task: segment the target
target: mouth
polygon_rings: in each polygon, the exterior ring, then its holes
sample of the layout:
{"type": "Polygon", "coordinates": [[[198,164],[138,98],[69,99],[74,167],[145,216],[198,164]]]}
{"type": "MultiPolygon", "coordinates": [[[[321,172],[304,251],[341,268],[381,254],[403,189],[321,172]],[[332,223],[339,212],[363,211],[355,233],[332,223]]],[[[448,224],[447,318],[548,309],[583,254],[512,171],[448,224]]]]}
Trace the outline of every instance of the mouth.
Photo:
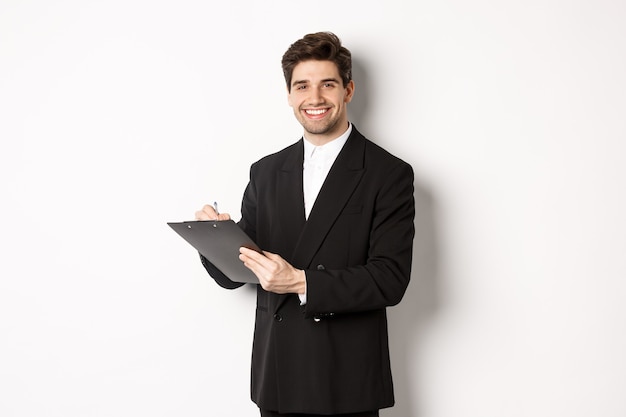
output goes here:
{"type": "Polygon", "coordinates": [[[305,109],[304,112],[309,118],[316,119],[322,118],[326,115],[325,114],[330,110],[326,108],[322,109],[305,109]]]}

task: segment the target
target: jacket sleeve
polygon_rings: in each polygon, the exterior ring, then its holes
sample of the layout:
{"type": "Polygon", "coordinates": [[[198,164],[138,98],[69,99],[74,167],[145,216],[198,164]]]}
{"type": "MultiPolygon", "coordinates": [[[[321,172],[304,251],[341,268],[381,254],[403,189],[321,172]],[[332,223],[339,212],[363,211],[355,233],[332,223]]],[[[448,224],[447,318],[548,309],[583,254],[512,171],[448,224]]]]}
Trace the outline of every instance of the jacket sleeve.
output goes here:
{"type": "Polygon", "coordinates": [[[235,282],[231,280],[224,274],[213,264],[200,254],[201,263],[204,267],[210,276],[215,280],[217,284],[224,288],[229,289],[236,289],[246,284],[244,283],[235,282]]]}
{"type": "Polygon", "coordinates": [[[378,190],[371,190],[376,193],[369,231],[365,242],[352,242],[348,244],[363,247],[367,254],[361,261],[340,269],[325,268],[323,253],[315,262],[320,261],[320,266],[306,270],[307,280],[307,303],[305,307],[305,317],[328,316],[337,313],[361,312],[378,309],[397,304],[402,299],[410,280],[414,231],[414,175],[410,164],[403,163],[396,166],[387,176],[378,190]]]}

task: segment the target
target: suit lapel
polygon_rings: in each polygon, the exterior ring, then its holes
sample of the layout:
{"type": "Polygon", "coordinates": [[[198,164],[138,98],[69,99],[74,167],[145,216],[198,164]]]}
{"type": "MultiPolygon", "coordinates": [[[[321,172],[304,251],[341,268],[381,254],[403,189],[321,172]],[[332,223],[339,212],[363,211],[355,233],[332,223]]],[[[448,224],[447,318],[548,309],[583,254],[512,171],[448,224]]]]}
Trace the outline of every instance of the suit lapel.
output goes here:
{"type": "Polygon", "coordinates": [[[302,138],[287,157],[277,173],[276,204],[275,206],[282,226],[280,231],[282,238],[286,242],[296,242],[305,224],[305,215],[302,182],[303,174],[303,165],[304,149],[302,138]]]}
{"type": "MultiPolygon", "coordinates": [[[[364,150],[365,142],[363,137],[353,127],[353,131],[334,163],[321,189],[296,245],[292,257],[292,264],[300,269],[308,267],[313,257],[322,243],[332,226],[351,196],[361,179],[364,172],[364,150]]],[[[300,183],[302,174],[300,172],[300,183]]]]}

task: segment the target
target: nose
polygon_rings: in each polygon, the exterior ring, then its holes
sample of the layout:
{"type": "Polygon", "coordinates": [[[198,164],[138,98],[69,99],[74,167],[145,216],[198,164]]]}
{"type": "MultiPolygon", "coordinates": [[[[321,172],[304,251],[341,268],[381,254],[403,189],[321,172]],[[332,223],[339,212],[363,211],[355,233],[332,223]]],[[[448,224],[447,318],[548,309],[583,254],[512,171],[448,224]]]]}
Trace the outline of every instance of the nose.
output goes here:
{"type": "Polygon", "coordinates": [[[312,88],[308,91],[310,91],[309,101],[311,105],[318,105],[323,103],[324,99],[319,89],[313,88],[312,88]]]}

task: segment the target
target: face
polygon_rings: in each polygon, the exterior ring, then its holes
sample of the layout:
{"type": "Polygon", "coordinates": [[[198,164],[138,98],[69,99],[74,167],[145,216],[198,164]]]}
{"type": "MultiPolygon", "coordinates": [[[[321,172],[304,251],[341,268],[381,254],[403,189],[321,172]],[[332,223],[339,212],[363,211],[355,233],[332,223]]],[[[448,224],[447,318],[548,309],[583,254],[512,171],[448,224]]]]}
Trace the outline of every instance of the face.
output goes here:
{"type": "Polygon", "coordinates": [[[310,60],[301,62],[294,67],[292,75],[291,90],[288,96],[288,101],[297,119],[304,127],[306,139],[317,145],[322,145],[340,136],[348,128],[347,105],[351,100],[354,92],[354,84],[352,80],[348,85],[343,86],[337,66],[331,61],[310,60]]]}

